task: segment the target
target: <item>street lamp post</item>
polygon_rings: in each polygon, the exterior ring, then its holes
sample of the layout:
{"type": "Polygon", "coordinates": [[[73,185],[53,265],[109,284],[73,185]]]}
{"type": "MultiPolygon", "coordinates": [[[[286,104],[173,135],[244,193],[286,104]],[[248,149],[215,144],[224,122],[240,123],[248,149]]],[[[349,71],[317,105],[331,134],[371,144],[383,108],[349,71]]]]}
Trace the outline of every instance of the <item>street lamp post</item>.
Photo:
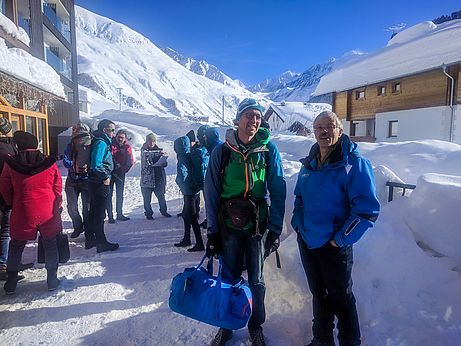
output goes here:
{"type": "Polygon", "coordinates": [[[121,92],[122,88],[121,87],[117,87],[119,88],[115,88],[119,91],[119,111],[121,111],[121,94],[122,96],[121,92]]]}

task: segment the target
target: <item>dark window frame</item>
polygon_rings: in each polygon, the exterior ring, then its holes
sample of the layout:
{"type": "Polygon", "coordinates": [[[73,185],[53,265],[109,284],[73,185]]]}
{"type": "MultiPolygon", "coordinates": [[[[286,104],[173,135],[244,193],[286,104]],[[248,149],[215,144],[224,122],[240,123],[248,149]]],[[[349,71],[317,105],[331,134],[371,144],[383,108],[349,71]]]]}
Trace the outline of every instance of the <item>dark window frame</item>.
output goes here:
{"type": "Polygon", "coordinates": [[[394,138],[398,137],[398,120],[392,120],[388,121],[388,138],[394,138]],[[396,128],[392,125],[396,124],[397,126],[396,128]]]}
{"type": "Polygon", "coordinates": [[[365,91],[364,89],[362,90],[356,90],[355,95],[355,99],[358,100],[364,100],[365,98],[365,91]]]}
{"type": "Polygon", "coordinates": [[[380,96],[386,96],[386,86],[384,85],[380,85],[379,84],[378,89],[377,95],[380,96]]]}
{"type": "Polygon", "coordinates": [[[396,83],[392,83],[392,93],[396,94],[401,93],[402,87],[400,82],[394,82],[396,83]]]}

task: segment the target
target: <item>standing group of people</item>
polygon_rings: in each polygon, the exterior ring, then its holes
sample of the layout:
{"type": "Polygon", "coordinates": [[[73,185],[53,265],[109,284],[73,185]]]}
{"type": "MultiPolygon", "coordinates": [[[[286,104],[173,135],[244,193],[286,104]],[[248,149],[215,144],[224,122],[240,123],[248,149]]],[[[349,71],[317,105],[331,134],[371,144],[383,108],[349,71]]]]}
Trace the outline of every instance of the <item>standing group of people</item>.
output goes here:
{"type": "MultiPolygon", "coordinates": [[[[198,128],[197,135],[192,131],[174,141],[174,149],[177,155],[177,183],[185,200],[181,214],[184,221],[184,237],[174,246],[191,247],[191,227],[195,236],[195,244],[188,251],[205,251],[208,257],[220,256],[227,270],[223,270],[223,281],[237,282],[246,267],[249,286],[252,293],[252,313],[248,326],[251,344],[257,346],[266,345],[262,326],[265,320],[265,302],[264,260],[279,247],[285,211],[286,186],[280,153],[270,138],[270,131],[262,125],[263,108],[255,99],[247,98],[239,104],[235,122],[236,128],[227,130],[224,144],[219,139],[218,129],[205,125],[198,128]],[[204,191],[207,220],[207,240],[205,248],[198,221],[201,190],[204,191]]],[[[376,194],[371,163],[359,154],[357,147],[343,131],[341,120],[334,112],[324,111],[316,117],[313,125],[316,142],[302,163],[294,193],[295,199],[291,224],[297,235],[298,247],[310,290],[313,296],[313,339],[308,346],[334,346],[334,319],[337,318],[338,338],[340,346],[354,346],[362,344],[355,298],[352,292],[353,245],[377,219],[380,207],[376,194]]],[[[3,239],[5,229],[10,228],[11,239],[7,259],[2,241],[0,262],[6,261],[7,281],[4,287],[7,293],[14,293],[21,268],[21,255],[27,240],[33,240],[40,230],[45,250],[48,289],[53,290],[60,284],[56,274],[58,265],[56,236],[61,230],[61,177],[54,161],[37,150],[38,140],[28,132],[16,131],[12,137],[0,137],[0,213],[3,239]]],[[[71,238],[85,233],[85,249],[96,247],[97,252],[116,250],[120,244],[108,242],[104,232],[104,220],[107,209],[109,222],[129,220],[122,212],[125,175],[133,164],[133,156],[124,131],[120,129],[115,135],[115,123],[106,119],[98,122],[98,129],[92,135],[86,125],[81,124],[74,126],[72,140],[66,150],[64,164],[69,170],[65,189],[74,229],[71,238]],[[117,218],[113,217],[111,197],[115,185],[117,218]],[[77,200],[81,194],[83,204],[83,219],[79,214],[77,200]]],[[[146,219],[154,219],[151,204],[152,192],[157,197],[161,215],[170,217],[165,199],[167,155],[157,144],[155,135],[150,133],[141,149],[141,188],[146,219]]],[[[225,345],[233,336],[233,331],[221,328],[211,342],[213,346],[225,345]]],[[[5,135],[12,129],[0,117],[0,132],[5,135]]]]}
{"type": "MultiPolygon", "coordinates": [[[[291,224],[298,236],[298,246],[310,290],[313,296],[313,339],[308,346],[334,346],[334,319],[337,318],[338,338],[340,346],[356,346],[362,344],[355,298],[352,291],[352,273],[353,255],[352,246],[377,219],[380,207],[376,194],[371,163],[359,154],[357,147],[343,131],[342,122],[334,112],[326,111],[318,115],[313,124],[316,141],[307,157],[301,160],[302,165],[295,190],[295,203],[291,224]]],[[[239,105],[235,121],[236,129],[227,130],[225,143],[217,145],[211,154],[204,185],[207,219],[207,235],[206,256],[220,256],[228,270],[223,272],[223,280],[233,283],[239,280],[243,270],[247,270],[249,287],[252,293],[252,313],[248,325],[251,344],[255,346],[266,345],[262,325],[265,320],[265,285],[263,272],[264,260],[279,247],[284,217],[286,190],[281,157],[275,144],[270,141],[270,131],[262,125],[263,107],[253,98],[242,100],[239,105]]],[[[212,346],[225,345],[233,336],[233,331],[221,328],[211,342],[212,346]]]]}

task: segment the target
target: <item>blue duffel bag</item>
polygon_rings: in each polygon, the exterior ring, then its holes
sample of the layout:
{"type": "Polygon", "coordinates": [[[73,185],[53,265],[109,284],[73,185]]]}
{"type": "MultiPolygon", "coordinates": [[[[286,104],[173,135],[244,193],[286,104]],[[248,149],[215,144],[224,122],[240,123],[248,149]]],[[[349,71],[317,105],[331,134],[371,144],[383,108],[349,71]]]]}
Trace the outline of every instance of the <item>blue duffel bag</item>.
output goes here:
{"type": "Polygon", "coordinates": [[[173,311],[196,320],[218,327],[233,330],[243,328],[247,323],[251,315],[252,301],[252,296],[249,288],[242,277],[238,283],[232,284],[222,282],[222,278],[223,263],[221,257],[219,260],[219,271],[217,277],[213,276],[212,259],[209,262],[208,269],[201,267],[206,257],[205,255],[197,267],[187,268],[181,273],[174,277],[171,284],[169,302],[169,306],[173,311]]]}

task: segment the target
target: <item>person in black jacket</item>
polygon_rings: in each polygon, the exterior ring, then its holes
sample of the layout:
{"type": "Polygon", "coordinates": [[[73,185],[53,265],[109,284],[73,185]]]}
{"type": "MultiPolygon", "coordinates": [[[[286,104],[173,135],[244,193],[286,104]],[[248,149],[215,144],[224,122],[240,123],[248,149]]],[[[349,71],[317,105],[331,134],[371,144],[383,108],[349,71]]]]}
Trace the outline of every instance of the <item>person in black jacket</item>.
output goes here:
{"type": "MultiPolygon", "coordinates": [[[[10,238],[10,232],[9,222],[11,211],[10,206],[7,206],[1,194],[0,197],[0,263],[2,276],[2,280],[6,280],[6,266],[8,255],[8,250],[10,238]]],[[[5,118],[0,118],[0,175],[2,171],[5,159],[9,155],[13,155],[17,154],[17,149],[12,140],[12,127],[9,121],[5,118]]]]}
{"type": "Polygon", "coordinates": [[[165,168],[167,165],[167,156],[163,149],[158,147],[156,137],[152,132],[146,136],[146,140],[141,149],[141,179],[140,183],[144,204],[145,215],[148,220],[153,220],[153,211],[151,205],[152,192],[157,198],[161,215],[168,217],[172,217],[167,211],[167,206],[165,198],[166,186],[166,177],[165,168]]]}

